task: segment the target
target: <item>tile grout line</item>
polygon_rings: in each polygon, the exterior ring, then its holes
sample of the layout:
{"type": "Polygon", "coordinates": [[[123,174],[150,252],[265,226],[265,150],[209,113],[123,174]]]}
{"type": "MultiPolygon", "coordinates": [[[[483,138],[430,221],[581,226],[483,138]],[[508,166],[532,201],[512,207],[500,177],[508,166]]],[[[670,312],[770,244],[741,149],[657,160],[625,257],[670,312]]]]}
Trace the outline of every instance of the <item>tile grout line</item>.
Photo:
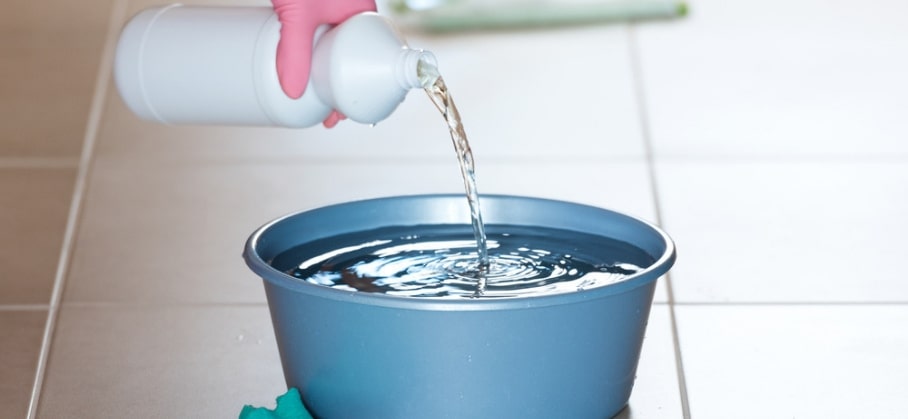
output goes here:
{"type": "Polygon", "coordinates": [[[67,302],[67,308],[89,309],[148,309],[171,308],[268,308],[267,301],[257,302],[227,302],[223,303],[219,302],[157,302],[153,301],[141,302],[129,302],[125,301],[105,302],[73,302],[67,302]]]}
{"type": "Polygon", "coordinates": [[[693,301],[677,303],[673,304],[677,306],[699,306],[703,307],[710,306],[735,307],[758,306],[775,306],[784,307],[807,306],[813,306],[820,307],[824,306],[837,307],[846,307],[850,306],[855,307],[890,306],[908,306],[908,301],[891,300],[889,301],[839,301],[833,300],[831,301],[782,301],[778,302],[770,301],[726,301],[722,302],[716,301],[693,301]]]}
{"type": "MultiPolygon", "coordinates": [[[[647,169],[649,175],[655,214],[657,224],[661,226],[664,223],[660,204],[658,182],[656,178],[654,151],[650,129],[650,123],[646,101],[641,62],[635,28],[636,24],[629,24],[627,28],[629,51],[633,81],[633,87],[637,101],[637,106],[640,117],[639,121],[643,140],[647,169]]],[[[688,394],[678,331],[675,309],[675,301],[670,272],[663,276],[666,284],[667,302],[676,368],[683,419],[691,419],[688,394]]]]}
{"type": "Polygon", "coordinates": [[[45,304],[0,304],[0,312],[19,311],[42,311],[49,310],[49,305],[45,304]]]}
{"type": "Polygon", "coordinates": [[[52,340],[54,334],[65,282],[75,237],[77,223],[79,219],[86,186],[89,168],[93,153],[110,77],[115,45],[120,23],[126,12],[126,0],[115,0],[112,5],[106,36],[98,71],[80,157],[70,206],[52,291],[32,388],[26,419],[36,419],[39,399],[42,391],[52,340]]]}
{"type": "Polygon", "coordinates": [[[78,168],[79,162],[78,158],[56,157],[0,157],[0,170],[7,169],[71,169],[78,168]]]}
{"type": "MultiPolygon", "coordinates": [[[[369,157],[355,157],[330,155],[316,156],[270,157],[241,156],[237,157],[215,157],[207,156],[182,158],[178,156],[168,156],[164,157],[145,155],[141,161],[129,162],[136,165],[151,164],[158,166],[162,164],[175,165],[182,165],[186,164],[212,166],[251,166],[260,165],[297,167],[301,165],[319,167],[356,166],[370,165],[381,167],[391,167],[403,164],[414,164],[414,157],[382,157],[379,162],[369,157]]],[[[579,165],[602,165],[604,161],[613,164],[644,162],[643,158],[639,156],[627,155],[612,155],[608,156],[586,155],[577,155],[572,154],[558,157],[569,162],[552,162],[550,157],[524,156],[511,157],[505,156],[484,156],[483,166],[493,165],[510,166],[544,163],[554,165],[574,166],[579,165]]],[[[417,164],[431,166],[435,166],[439,164],[457,164],[447,156],[437,155],[420,158],[417,164]]]]}

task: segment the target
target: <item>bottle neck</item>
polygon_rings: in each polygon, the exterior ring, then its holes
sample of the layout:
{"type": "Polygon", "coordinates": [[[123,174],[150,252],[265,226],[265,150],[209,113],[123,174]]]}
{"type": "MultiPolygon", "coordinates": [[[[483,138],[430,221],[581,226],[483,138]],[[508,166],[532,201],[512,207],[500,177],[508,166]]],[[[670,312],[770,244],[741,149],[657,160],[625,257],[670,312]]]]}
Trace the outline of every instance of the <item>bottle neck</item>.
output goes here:
{"type": "Polygon", "coordinates": [[[401,87],[408,90],[418,88],[424,88],[432,84],[437,78],[437,61],[435,57],[431,52],[403,47],[397,63],[396,74],[397,80],[401,87]]]}

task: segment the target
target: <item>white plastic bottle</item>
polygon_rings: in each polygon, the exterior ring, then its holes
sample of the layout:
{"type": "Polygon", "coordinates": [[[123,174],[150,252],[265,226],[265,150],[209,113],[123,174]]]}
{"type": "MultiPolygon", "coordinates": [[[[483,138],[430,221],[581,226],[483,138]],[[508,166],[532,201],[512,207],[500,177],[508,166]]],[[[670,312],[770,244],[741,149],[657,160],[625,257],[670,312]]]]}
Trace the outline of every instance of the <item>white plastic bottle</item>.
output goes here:
{"type": "Polygon", "coordinates": [[[417,74],[417,66],[436,63],[431,53],[408,48],[402,37],[386,19],[372,12],[357,14],[336,27],[323,26],[317,34],[313,51],[310,79],[303,97],[295,100],[285,95],[279,84],[276,67],[276,51],[279,38],[280,23],[271,8],[249,7],[189,7],[171,5],[143,10],[123,28],[117,48],[114,69],[117,87],[126,105],[141,118],[168,124],[256,125],[292,127],[306,127],[321,123],[334,108],[353,121],[369,124],[378,122],[388,117],[405,97],[409,89],[421,87],[417,74]]]}

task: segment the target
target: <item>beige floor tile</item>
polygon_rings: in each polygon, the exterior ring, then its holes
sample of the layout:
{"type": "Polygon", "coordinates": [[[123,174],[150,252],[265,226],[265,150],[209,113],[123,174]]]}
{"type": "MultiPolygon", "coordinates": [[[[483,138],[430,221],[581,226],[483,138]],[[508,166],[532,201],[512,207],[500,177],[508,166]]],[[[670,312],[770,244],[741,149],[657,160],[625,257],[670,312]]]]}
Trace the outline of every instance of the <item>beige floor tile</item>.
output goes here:
{"type": "Polygon", "coordinates": [[[0,99],[0,157],[75,157],[80,153],[98,70],[99,63],[114,0],[96,0],[73,2],[59,0],[43,1],[11,0],[0,3],[0,99]]]}
{"type": "Polygon", "coordinates": [[[11,45],[0,42],[0,54],[2,61],[0,68],[0,123],[0,157],[77,157],[81,151],[91,104],[102,47],[99,40],[96,45],[82,46],[59,45],[55,46],[11,45]]]}
{"type": "Polygon", "coordinates": [[[661,202],[666,228],[676,236],[680,256],[672,277],[677,302],[908,302],[908,285],[904,280],[901,263],[905,250],[904,238],[908,230],[908,199],[904,193],[908,178],[908,165],[897,160],[876,162],[822,161],[814,162],[706,161],[660,162],[657,171],[662,193],[661,202]]]}
{"type": "Polygon", "coordinates": [[[27,412],[46,319],[47,311],[10,311],[0,310],[0,347],[2,351],[0,358],[0,406],[4,417],[15,418],[25,417],[27,412]]]}
{"type": "Polygon", "coordinates": [[[48,304],[61,248],[76,170],[70,169],[0,169],[0,230],[4,238],[0,243],[0,279],[0,304],[48,304]]]}
{"type": "Polygon", "coordinates": [[[0,5],[0,46],[5,43],[22,44],[52,44],[56,45],[78,43],[100,46],[106,34],[111,8],[115,0],[90,0],[75,2],[63,0],[33,1],[29,0],[5,0],[0,5]]]}
{"type": "MultiPolygon", "coordinates": [[[[572,159],[560,162],[537,161],[533,159],[515,159],[514,161],[502,162],[492,159],[486,164],[476,156],[476,167],[477,185],[481,193],[488,193],[535,196],[581,203],[610,209],[638,217],[651,222],[656,218],[648,171],[644,160],[622,160],[572,159]]],[[[458,181],[460,177],[459,172],[451,172],[450,177],[458,181]]]]}
{"type": "Polygon", "coordinates": [[[652,139],[659,154],[685,155],[872,154],[908,153],[908,125],[904,117],[908,99],[908,28],[902,19],[908,12],[908,3],[898,0],[880,0],[856,8],[851,2],[818,0],[769,0],[758,3],[738,0],[700,0],[692,3],[690,16],[671,25],[647,24],[638,28],[652,139]]]}
{"type": "MultiPolygon", "coordinates": [[[[141,164],[100,159],[94,166],[66,290],[66,302],[118,301],[199,302],[264,302],[262,287],[240,259],[240,252],[247,237],[255,228],[280,215],[328,204],[375,197],[421,193],[463,193],[462,179],[454,162],[447,159],[433,163],[383,164],[317,164],[310,162],[279,162],[268,164],[195,164],[187,163],[141,164]]],[[[485,164],[480,180],[480,191],[484,193],[530,193],[540,189],[531,195],[570,200],[608,207],[639,214],[651,213],[652,209],[645,178],[639,178],[634,173],[645,175],[640,167],[632,163],[618,164],[604,168],[596,164],[564,165],[560,169],[517,176],[508,173],[526,165],[485,164]],[[594,183],[601,184],[594,195],[587,188],[594,183]],[[609,182],[611,178],[626,177],[626,182],[609,182]]]]}
{"type": "Polygon", "coordinates": [[[637,376],[632,394],[627,408],[614,419],[639,419],[652,418],[667,419],[683,417],[681,403],[668,305],[654,305],[651,311],[637,372],[637,376]]]}
{"type": "Polygon", "coordinates": [[[904,417],[908,404],[903,392],[908,384],[908,336],[904,332],[908,316],[908,305],[803,305],[795,306],[677,306],[679,333],[692,417],[700,419],[753,418],[868,418],[895,419],[904,417]]]}
{"type": "MultiPolygon", "coordinates": [[[[462,115],[467,132],[483,155],[514,158],[543,157],[550,161],[579,156],[598,158],[639,156],[643,154],[640,121],[635,94],[627,33],[623,25],[590,28],[477,34],[445,37],[410,37],[410,44],[434,51],[439,63],[439,68],[462,115]],[[578,68],[581,56],[583,65],[578,68]]],[[[406,132],[413,118],[403,120],[399,130],[406,132]]]]}
{"type": "MultiPolygon", "coordinates": [[[[378,175],[365,176],[360,166],[271,164],[194,165],[190,164],[153,165],[107,164],[99,161],[94,169],[66,292],[66,301],[140,301],[265,302],[261,282],[247,269],[240,256],[245,241],[255,228],[283,214],[336,202],[394,194],[444,191],[435,181],[440,177],[434,171],[404,182],[419,170],[409,167],[405,170],[381,166],[378,175]]],[[[463,187],[452,177],[448,191],[463,187]]]]}
{"type": "Polygon", "coordinates": [[[236,418],[244,405],[273,406],[275,397],[286,391],[268,309],[264,306],[186,307],[108,306],[104,307],[64,307],[61,311],[38,412],[38,418],[115,418],[119,417],[168,418],[236,418]]]}

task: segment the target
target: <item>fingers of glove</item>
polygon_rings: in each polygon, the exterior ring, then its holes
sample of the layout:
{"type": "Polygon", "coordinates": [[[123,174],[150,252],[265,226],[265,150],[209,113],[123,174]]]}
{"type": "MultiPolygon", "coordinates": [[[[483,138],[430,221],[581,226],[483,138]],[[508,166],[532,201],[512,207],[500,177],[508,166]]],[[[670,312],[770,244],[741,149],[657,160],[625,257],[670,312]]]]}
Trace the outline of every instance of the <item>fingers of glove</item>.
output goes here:
{"type": "Polygon", "coordinates": [[[308,0],[272,0],[273,7],[281,23],[280,38],[277,49],[277,67],[278,77],[283,91],[290,97],[295,99],[302,96],[308,83],[311,61],[313,38],[315,29],[320,23],[321,18],[307,9],[308,0]]]}
{"type": "Polygon", "coordinates": [[[332,128],[337,125],[337,123],[347,118],[344,115],[335,110],[323,121],[323,125],[327,128],[332,128]]]}
{"type": "Polygon", "coordinates": [[[369,11],[376,11],[376,5],[374,0],[336,0],[332,1],[316,0],[304,0],[313,3],[312,8],[319,8],[318,12],[324,23],[334,24],[338,24],[356,14],[369,11]]]}

